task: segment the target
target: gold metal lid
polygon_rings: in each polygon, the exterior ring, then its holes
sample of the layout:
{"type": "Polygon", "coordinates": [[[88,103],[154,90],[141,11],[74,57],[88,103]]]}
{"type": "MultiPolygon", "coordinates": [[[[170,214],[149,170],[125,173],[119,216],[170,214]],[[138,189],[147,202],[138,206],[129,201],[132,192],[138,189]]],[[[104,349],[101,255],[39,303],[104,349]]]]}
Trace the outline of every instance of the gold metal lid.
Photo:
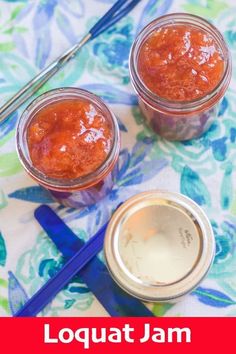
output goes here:
{"type": "Polygon", "coordinates": [[[167,301],[181,296],[192,290],[202,279],[208,271],[214,257],[215,245],[213,231],[207,217],[201,208],[190,199],[180,194],[163,191],[150,191],[136,195],[124,203],[114,214],[107,228],[104,245],[104,252],[108,268],[113,278],[125,291],[138,298],[145,301],[167,301]]]}

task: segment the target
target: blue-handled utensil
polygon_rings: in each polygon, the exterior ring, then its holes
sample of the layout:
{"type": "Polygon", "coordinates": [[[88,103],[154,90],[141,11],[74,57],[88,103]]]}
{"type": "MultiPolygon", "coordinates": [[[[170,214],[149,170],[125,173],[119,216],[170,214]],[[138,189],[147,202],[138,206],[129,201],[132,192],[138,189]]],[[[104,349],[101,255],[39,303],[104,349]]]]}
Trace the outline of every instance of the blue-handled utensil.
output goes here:
{"type": "Polygon", "coordinates": [[[102,249],[104,236],[107,224],[102,227],[96,235],[85,244],[71,230],[58,216],[52,209],[45,205],[36,208],[35,215],[36,218],[55,244],[59,247],[66,259],[72,257],[59,272],[57,275],[52,278],[13,316],[22,317],[34,316],[44,308],[80,269],[79,274],[94,294],[111,316],[154,316],[139,300],[132,297],[119,288],[110,276],[104,264],[98,257],[93,257],[102,249]]]}
{"type": "MultiPolygon", "coordinates": [[[[105,264],[96,256],[81,269],[79,275],[82,280],[88,287],[110,315],[115,317],[122,316],[144,316],[149,317],[153,316],[152,312],[139,300],[133,297],[121,289],[114,281],[110,275],[105,264]]],[[[79,238],[50,207],[46,205],[42,205],[35,210],[35,217],[39,223],[64,257],[65,261],[69,259],[84,245],[84,241],[79,238]]]]}
{"type": "Polygon", "coordinates": [[[70,59],[74,57],[77,52],[90,40],[94,39],[103,32],[113,25],[132,10],[137,4],[141,0],[118,0],[111,8],[90,30],[82,39],[44,69],[36,76],[30,81],[0,108],[0,123],[6,119],[21,105],[28,99],[45,83],[67,63],[70,59]]]}
{"type": "Polygon", "coordinates": [[[25,317],[34,316],[40,312],[57,294],[84,266],[86,264],[102,249],[103,245],[104,237],[107,226],[106,223],[89,241],[85,243],[77,253],[57,272],[57,274],[47,281],[47,283],[37,291],[33,297],[27,301],[25,305],[13,316],[15,317],[25,317]]]}

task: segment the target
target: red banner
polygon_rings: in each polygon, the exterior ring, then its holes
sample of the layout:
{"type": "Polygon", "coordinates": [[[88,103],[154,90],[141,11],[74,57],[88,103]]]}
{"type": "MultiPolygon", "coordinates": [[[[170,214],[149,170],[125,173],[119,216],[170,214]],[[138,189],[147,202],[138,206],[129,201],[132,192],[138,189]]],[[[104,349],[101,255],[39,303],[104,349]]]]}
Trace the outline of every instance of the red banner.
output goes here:
{"type": "Polygon", "coordinates": [[[0,335],[1,343],[1,352],[5,353],[24,352],[24,354],[71,353],[79,352],[90,353],[104,353],[104,351],[110,353],[136,353],[144,350],[148,353],[178,353],[182,354],[210,352],[219,353],[224,352],[226,347],[234,348],[234,342],[236,323],[236,318],[128,318],[80,318],[0,318],[0,324],[1,328],[0,335]]]}

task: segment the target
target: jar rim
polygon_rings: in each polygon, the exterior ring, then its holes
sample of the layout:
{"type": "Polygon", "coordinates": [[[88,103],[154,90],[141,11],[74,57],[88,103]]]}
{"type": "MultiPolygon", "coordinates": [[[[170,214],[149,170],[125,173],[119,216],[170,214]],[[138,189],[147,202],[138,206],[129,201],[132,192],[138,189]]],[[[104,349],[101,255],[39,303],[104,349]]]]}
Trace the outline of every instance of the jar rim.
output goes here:
{"type": "Polygon", "coordinates": [[[208,109],[220,100],[219,99],[223,96],[229,85],[231,77],[232,65],[230,52],[226,43],[220,31],[212,24],[200,16],[186,13],[173,13],[164,15],[155,19],[143,28],[134,41],[130,51],[129,66],[131,81],[135,90],[142,98],[146,103],[154,109],[153,105],[158,105],[159,110],[175,112],[176,114],[186,112],[186,113],[198,110],[203,110],[207,104],[208,109]],[[224,72],[218,84],[213,89],[213,90],[201,97],[191,100],[182,101],[170,100],[161,97],[150,90],[139,76],[137,66],[139,51],[144,41],[155,29],[172,24],[187,24],[200,28],[209,33],[216,41],[223,54],[225,63],[224,72]]]}
{"type": "Polygon", "coordinates": [[[118,158],[119,152],[120,141],[119,126],[116,118],[112,111],[107,106],[100,97],[86,90],[72,87],[64,87],[50,90],[40,95],[27,106],[19,119],[16,131],[16,148],[19,159],[28,174],[40,184],[49,189],[63,191],[80,190],[94,185],[103,179],[112,169],[118,158]],[[109,152],[106,158],[96,170],[83,176],[77,178],[65,179],[49,177],[38,169],[34,167],[30,158],[28,150],[27,137],[26,137],[28,125],[38,111],[51,103],[69,99],[79,99],[79,98],[91,101],[96,106],[98,107],[111,122],[112,136],[112,144],[109,152]]]}

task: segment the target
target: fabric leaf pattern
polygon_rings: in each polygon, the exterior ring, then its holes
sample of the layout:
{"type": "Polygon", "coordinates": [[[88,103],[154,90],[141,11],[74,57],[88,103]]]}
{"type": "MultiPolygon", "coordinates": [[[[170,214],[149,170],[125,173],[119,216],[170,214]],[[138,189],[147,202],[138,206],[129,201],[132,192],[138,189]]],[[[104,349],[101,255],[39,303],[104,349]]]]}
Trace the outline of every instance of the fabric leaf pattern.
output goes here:
{"type": "Polygon", "coordinates": [[[12,193],[8,194],[10,198],[15,198],[20,200],[29,201],[35,203],[45,204],[49,203],[53,203],[54,201],[50,194],[47,190],[40,186],[31,186],[33,187],[28,187],[17,190],[12,193]]]}
{"type": "Polygon", "coordinates": [[[0,231],[0,266],[5,266],[7,253],[4,239],[2,234],[0,231]]]}
{"type": "Polygon", "coordinates": [[[235,304],[235,300],[234,302],[232,299],[221,292],[217,290],[206,288],[199,287],[198,289],[193,292],[193,295],[196,295],[201,302],[207,305],[217,307],[225,307],[230,306],[235,304]]]}
{"type": "Polygon", "coordinates": [[[211,201],[210,200],[210,196],[208,191],[206,187],[201,179],[197,173],[187,166],[185,166],[182,173],[181,178],[181,192],[192,199],[197,203],[200,205],[206,205],[210,206],[211,201]]]}
{"type": "Polygon", "coordinates": [[[14,274],[10,271],[9,274],[8,284],[8,288],[9,304],[11,311],[12,314],[16,313],[25,303],[28,299],[28,297],[25,291],[14,274]]]}
{"type": "MultiPolygon", "coordinates": [[[[236,145],[236,73],[234,60],[230,86],[218,107],[218,115],[210,127],[201,137],[189,141],[177,142],[166,141],[152,131],[138,105],[138,98],[131,85],[129,71],[129,52],[136,35],[151,21],[160,16],[173,12],[188,12],[205,17],[221,31],[234,59],[236,54],[235,4],[233,0],[180,1],[166,0],[143,0],[126,16],[95,39],[86,44],[70,62],[54,76],[30,99],[0,125],[0,217],[1,221],[0,248],[0,316],[13,314],[49,279],[63,266],[63,258],[44,232],[38,233],[39,226],[34,217],[34,210],[42,203],[49,204],[83,241],[89,239],[111,216],[118,205],[138,193],[153,189],[163,189],[183,193],[202,207],[211,220],[216,242],[216,252],[214,261],[206,279],[180,304],[148,304],[156,316],[190,316],[194,315],[235,316],[236,312],[236,145]],[[48,191],[38,185],[23,171],[15,149],[15,133],[17,121],[28,104],[37,96],[51,89],[70,86],[86,89],[102,98],[117,118],[121,135],[121,147],[115,184],[110,194],[98,203],[80,209],[67,208],[56,203],[48,191]]],[[[34,0],[2,0],[0,12],[0,83],[1,105],[51,62],[79,40],[108,8],[114,4],[115,0],[34,0]]],[[[68,316],[105,315],[86,285],[77,275],[42,312],[42,316],[68,316]]],[[[102,251],[98,256],[104,261],[102,251]]]]}

